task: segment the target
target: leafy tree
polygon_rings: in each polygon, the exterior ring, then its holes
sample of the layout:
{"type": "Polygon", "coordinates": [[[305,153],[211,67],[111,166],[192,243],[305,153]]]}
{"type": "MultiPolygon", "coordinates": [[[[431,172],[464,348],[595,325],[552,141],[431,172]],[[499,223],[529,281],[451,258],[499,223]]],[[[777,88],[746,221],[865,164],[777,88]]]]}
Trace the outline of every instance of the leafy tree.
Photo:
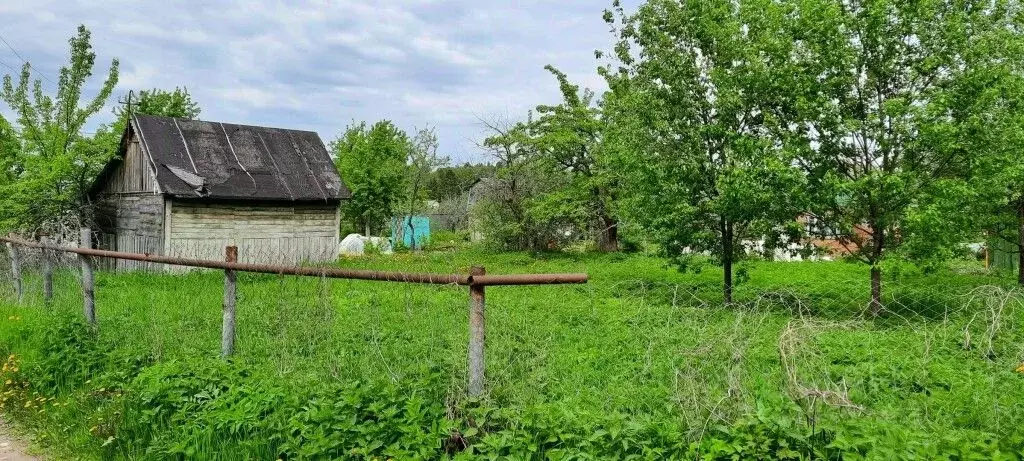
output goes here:
{"type": "Polygon", "coordinates": [[[427,186],[429,199],[440,201],[457,197],[466,193],[471,186],[479,179],[493,177],[496,169],[494,165],[484,163],[480,164],[465,163],[457,166],[447,166],[436,169],[429,178],[427,186]]]}
{"type": "Polygon", "coordinates": [[[602,151],[603,120],[593,92],[570,83],[566,75],[552,66],[546,66],[559,82],[562,100],[559,105],[538,105],[536,119],[531,115],[527,121],[515,124],[486,123],[490,135],[482,145],[498,160],[498,174],[490,192],[494,199],[487,210],[498,218],[491,222],[493,237],[502,242],[502,246],[519,249],[540,249],[556,238],[556,231],[581,228],[595,228],[597,247],[603,251],[615,251],[618,247],[618,222],[612,211],[614,180],[602,151]]]}
{"type": "Polygon", "coordinates": [[[392,216],[405,192],[406,163],[410,147],[410,141],[406,133],[398,129],[389,121],[384,120],[369,126],[362,122],[348,126],[343,134],[329,144],[341,176],[352,192],[352,197],[342,206],[346,217],[355,221],[370,235],[372,231],[382,229],[382,224],[392,216]]]}
{"type": "Polygon", "coordinates": [[[461,182],[453,167],[441,167],[431,174],[427,181],[428,198],[432,200],[440,200],[457,196],[465,191],[466,187],[461,182]]]}
{"type": "Polygon", "coordinates": [[[17,161],[21,151],[21,146],[16,132],[7,120],[0,113],[0,189],[15,180],[19,172],[16,168],[17,161]]]}
{"type": "Polygon", "coordinates": [[[746,254],[744,243],[764,238],[766,251],[800,235],[795,219],[801,210],[800,192],[801,178],[773,135],[776,123],[767,110],[783,88],[776,83],[774,63],[785,60],[787,50],[785,37],[779,35],[783,14],[771,0],[739,2],[720,0],[681,2],[674,0],[648,0],[634,15],[624,15],[621,7],[606,12],[605,19],[619,31],[619,41],[614,52],[618,65],[601,69],[612,90],[604,100],[609,129],[606,140],[617,168],[622,171],[622,213],[656,238],[668,256],[685,268],[694,252],[706,252],[723,266],[723,296],[725,303],[732,303],[734,263],[746,254]]]}
{"type": "Polygon", "coordinates": [[[14,175],[14,180],[0,186],[0,227],[34,230],[58,224],[58,220],[71,220],[75,224],[87,221],[88,211],[87,190],[93,178],[109,158],[110,154],[101,149],[94,149],[80,133],[87,120],[101,109],[110,95],[118,80],[118,61],[114,59],[96,95],[82,104],[83,92],[93,71],[96,56],[92,49],[89,30],[79,25],[77,35],[69,40],[70,48],[69,65],[61,67],[55,96],[46,95],[41,80],[32,80],[30,65],[26,62],[17,81],[10,75],[5,75],[1,97],[16,114],[15,122],[20,144],[17,154],[5,161],[6,173],[14,175]]]}
{"type": "Polygon", "coordinates": [[[117,153],[121,139],[131,114],[134,113],[191,119],[197,118],[201,112],[201,108],[197,102],[193,101],[187,89],[177,88],[171,91],[154,88],[129,94],[129,99],[125,105],[119,105],[114,108],[115,121],[109,125],[102,125],[98,128],[94,137],[96,148],[104,150],[112,155],[117,153]]]}
{"type": "MultiPolygon", "coordinates": [[[[980,228],[969,224],[978,224],[991,243],[1006,242],[1018,258],[1018,283],[1024,286],[1024,223],[1024,160],[1020,157],[1024,147],[1024,71],[1017,60],[1002,60],[997,57],[1006,54],[1019,56],[1022,52],[1022,42],[1014,40],[999,40],[998,45],[1003,53],[985,53],[997,59],[978,70],[979,75],[961,86],[955,112],[959,122],[955,136],[964,149],[980,154],[974,162],[969,192],[951,215],[961,217],[967,229],[974,230],[980,228]]],[[[976,44],[973,49],[984,48],[976,44]]]]}
{"type": "Polygon", "coordinates": [[[501,249],[524,250],[543,250],[559,239],[558,232],[567,222],[549,213],[536,213],[533,206],[544,195],[558,190],[565,182],[552,175],[550,171],[539,166],[535,139],[531,134],[532,114],[526,121],[515,123],[506,120],[482,121],[489,135],[479,146],[496,160],[496,169],[494,177],[485,179],[478,187],[481,196],[471,213],[479,218],[479,231],[483,233],[488,244],[501,249]]]}
{"type": "Polygon", "coordinates": [[[596,244],[600,251],[618,251],[618,222],[612,211],[614,177],[603,155],[602,146],[603,122],[600,109],[594,105],[594,93],[590,90],[580,90],[579,86],[572,84],[564,73],[549,65],[545,68],[556,77],[563,100],[558,106],[542,105],[537,107],[538,118],[528,126],[534,153],[539,156],[538,164],[554,175],[564,177],[566,181],[563,187],[542,196],[532,205],[533,213],[553,217],[567,218],[579,224],[596,226],[596,244]]]}
{"type": "MultiPolygon", "coordinates": [[[[935,202],[936,194],[968,189],[958,182],[979,154],[967,148],[960,138],[963,121],[982,116],[978,104],[965,104],[964,96],[976,92],[988,77],[983,63],[1004,54],[1001,50],[1013,36],[1012,14],[1007,2],[981,2],[913,1],[793,0],[789,23],[794,45],[790,99],[779,108],[784,117],[791,116],[789,145],[801,145],[800,161],[807,173],[814,196],[811,209],[838,231],[852,254],[871,267],[871,311],[877,314],[882,308],[882,265],[888,255],[900,249],[914,236],[915,222],[928,213],[929,204],[935,202]]],[[[932,220],[929,235],[941,234],[950,220],[932,220]]],[[[941,251],[941,245],[916,245],[916,250],[941,251]]]]}
{"type": "MultiPolygon", "coordinates": [[[[201,109],[198,103],[194,101],[186,88],[176,88],[172,90],[155,89],[139,91],[135,99],[128,101],[132,111],[136,113],[190,119],[195,119],[201,114],[201,109]]],[[[118,120],[125,119],[129,116],[128,106],[118,106],[114,112],[118,120]]]]}
{"type": "MultiPolygon", "coordinates": [[[[406,216],[411,216],[421,209],[423,204],[427,197],[426,183],[432,172],[439,168],[448,164],[449,158],[438,155],[438,139],[434,129],[423,129],[418,131],[411,141],[408,152],[407,169],[405,181],[407,185],[407,199],[406,216]]],[[[417,242],[413,223],[410,219],[407,224],[413,251],[417,242]]]]}
{"type": "MultiPolygon", "coordinates": [[[[1022,144],[1017,140],[1008,146],[1014,146],[1013,151],[1007,150],[1001,153],[1007,157],[1001,155],[993,160],[990,167],[985,170],[989,173],[987,178],[979,180],[980,194],[967,210],[977,211],[973,215],[983,221],[983,228],[991,239],[1008,243],[1013,253],[1017,254],[1017,283],[1024,286],[1024,234],[1024,163],[1019,160],[1022,144]]],[[[1007,131],[1015,136],[1020,136],[1024,127],[1018,123],[1007,131]]]]}

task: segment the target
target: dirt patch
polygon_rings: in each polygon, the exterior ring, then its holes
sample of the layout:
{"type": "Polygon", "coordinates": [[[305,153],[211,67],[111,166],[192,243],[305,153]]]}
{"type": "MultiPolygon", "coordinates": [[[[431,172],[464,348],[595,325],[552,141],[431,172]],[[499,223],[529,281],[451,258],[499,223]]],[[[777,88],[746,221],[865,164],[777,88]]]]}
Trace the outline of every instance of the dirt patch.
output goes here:
{"type": "Polygon", "coordinates": [[[27,446],[21,438],[12,433],[7,423],[2,419],[0,419],[0,461],[42,461],[42,458],[29,455],[26,448],[27,446]]]}

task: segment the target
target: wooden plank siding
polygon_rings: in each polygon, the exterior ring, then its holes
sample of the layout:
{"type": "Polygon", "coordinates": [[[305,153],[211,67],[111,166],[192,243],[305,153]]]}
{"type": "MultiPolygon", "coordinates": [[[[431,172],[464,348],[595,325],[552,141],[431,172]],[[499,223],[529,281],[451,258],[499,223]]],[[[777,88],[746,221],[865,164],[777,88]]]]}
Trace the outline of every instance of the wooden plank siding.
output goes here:
{"type": "Polygon", "coordinates": [[[116,169],[103,189],[102,194],[109,194],[159,193],[159,188],[156,181],[155,174],[152,169],[152,165],[142,151],[137,139],[129,140],[123,161],[116,169]]]}
{"type": "Polygon", "coordinates": [[[336,248],[339,240],[337,220],[338,205],[248,205],[199,203],[184,201],[171,201],[170,205],[169,240],[169,256],[208,259],[223,259],[225,246],[231,245],[238,246],[239,261],[251,263],[295,264],[333,260],[336,256],[336,248]]]}
{"type": "Polygon", "coordinates": [[[990,238],[988,242],[988,268],[999,271],[1012,274],[1016,272],[1019,260],[1018,255],[1018,248],[1010,242],[999,238],[990,238]]]}
{"type": "MultiPolygon", "coordinates": [[[[97,219],[101,234],[97,241],[97,247],[118,251],[138,253],[163,254],[164,244],[164,199],[160,192],[151,163],[141,148],[137,139],[129,139],[125,154],[121,162],[114,171],[100,193],[101,201],[98,207],[97,219]]],[[[153,268],[151,263],[119,260],[110,265],[119,270],[148,270],[153,268]]]]}

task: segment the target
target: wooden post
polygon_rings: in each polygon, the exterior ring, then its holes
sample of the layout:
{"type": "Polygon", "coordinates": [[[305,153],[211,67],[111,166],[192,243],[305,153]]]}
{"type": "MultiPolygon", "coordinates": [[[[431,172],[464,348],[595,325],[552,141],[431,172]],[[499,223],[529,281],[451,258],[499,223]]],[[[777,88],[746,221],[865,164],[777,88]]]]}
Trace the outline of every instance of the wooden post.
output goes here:
{"type": "MultiPolygon", "coordinates": [[[[83,310],[86,321],[91,325],[95,325],[96,321],[95,310],[95,293],[93,265],[91,257],[83,255],[80,256],[82,271],[82,276],[83,310]]],[[[92,240],[91,229],[84,227],[80,229],[80,248],[92,248],[92,240]]]]}
{"type": "Polygon", "coordinates": [[[53,292],[53,262],[52,258],[55,256],[49,250],[43,249],[41,253],[43,260],[44,267],[43,268],[43,288],[44,302],[48,305],[52,302],[53,292]]]}
{"type": "MultiPolygon", "coordinates": [[[[470,283],[469,325],[468,370],[469,375],[468,382],[468,392],[470,397],[481,397],[484,391],[485,359],[485,286],[470,283]]],[[[481,266],[473,266],[470,271],[470,276],[486,275],[486,269],[481,266]]]]}
{"type": "Polygon", "coordinates": [[[23,299],[23,288],[21,267],[20,252],[17,246],[11,243],[6,243],[11,259],[11,268],[16,299],[18,303],[21,303],[23,299]]]}
{"type": "MultiPolygon", "coordinates": [[[[236,274],[234,270],[226,269],[224,285],[223,312],[222,343],[222,349],[221,353],[222,357],[226,358],[232,354],[234,349],[235,329],[236,292],[236,274]]],[[[227,262],[237,262],[237,246],[226,246],[225,253],[227,262]]]]}

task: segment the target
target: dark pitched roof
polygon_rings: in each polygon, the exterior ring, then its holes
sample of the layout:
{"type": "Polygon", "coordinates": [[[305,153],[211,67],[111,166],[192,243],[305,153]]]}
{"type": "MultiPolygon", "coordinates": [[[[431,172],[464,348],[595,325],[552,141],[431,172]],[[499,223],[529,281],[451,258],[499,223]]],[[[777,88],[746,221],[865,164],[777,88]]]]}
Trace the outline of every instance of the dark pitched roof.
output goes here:
{"type": "MultiPolygon", "coordinates": [[[[167,117],[137,114],[132,117],[125,138],[133,130],[154,168],[161,191],[166,195],[183,198],[203,198],[239,200],[334,201],[351,197],[351,193],[340,177],[322,141],[315,132],[180,119],[167,117]]],[[[97,182],[106,180],[102,174],[97,182]]]]}

